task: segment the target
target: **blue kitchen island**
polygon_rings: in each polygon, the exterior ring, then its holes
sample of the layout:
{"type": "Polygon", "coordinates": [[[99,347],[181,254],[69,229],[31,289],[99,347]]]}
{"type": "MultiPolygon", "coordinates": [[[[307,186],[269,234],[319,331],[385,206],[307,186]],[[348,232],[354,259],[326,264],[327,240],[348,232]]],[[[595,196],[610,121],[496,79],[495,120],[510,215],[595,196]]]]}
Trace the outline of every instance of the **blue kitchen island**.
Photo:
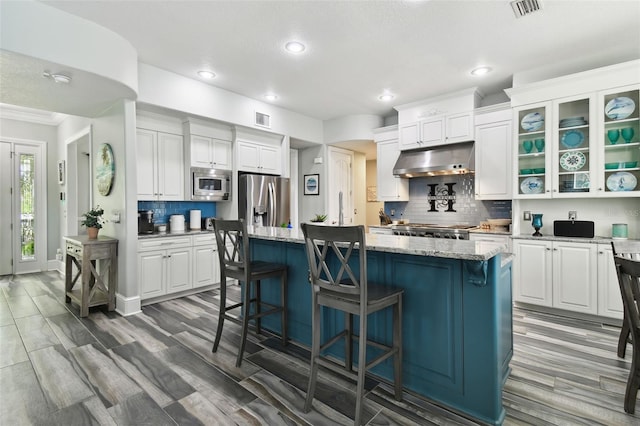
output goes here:
{"type": "MultiPolygon", "coordinates": [[[[509,373],[509,363],[512,356],[512,320],[511,255],[504,253],[505,246],[499,243],[367,234],[367,257],[369,281],[403,288],[403,385],[406,390],[421,395],[481,421],[491,424],[502,424],[505,414],[502,402],[502,390],[509,373]]],[[[250,228],[252,259],[286,263],[289,267],[288,314],[289,337],[294,341],[311,347],[311,299],[307,260],[301,231],[281,228],[250,228]]],[[[385,343],[392,340],[391,310],[369,316],[369,335],[385,343]]],[[[325,328],[341,329],[344,319],[343,313],[325,312],[323,319],[325,328]]],[[[393,377],[391,359],[373,369],[374,373],[387,380],[393,377]]],[[[278,286],[262,286],[262,298],[279,302],[278,286]]],[[[280,329],[279,319],[264,317],[263,326],[277,333],[280,329]]]]}

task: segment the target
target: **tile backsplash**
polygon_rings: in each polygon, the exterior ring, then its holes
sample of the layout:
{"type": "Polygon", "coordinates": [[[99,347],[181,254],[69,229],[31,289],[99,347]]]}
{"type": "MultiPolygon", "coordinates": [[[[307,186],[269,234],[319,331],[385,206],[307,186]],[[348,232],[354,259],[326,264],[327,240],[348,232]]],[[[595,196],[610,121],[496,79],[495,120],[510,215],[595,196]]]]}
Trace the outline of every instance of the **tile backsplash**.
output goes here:
{"type": "Polygon", "coordinates": [[[412,178],[409,182],[409,190],[410,202],[385,202],[385,212],[390,216],[392,220],[407,219],[411,222],[419,223],[464,224],[476,225],[489,218],[511,218],[512,204],[511,200],[493,200],[481,201],[475,200],[474,185],[475,179],[473,175],[451,175],[443,176],[412,178]],[[449,192],[449,187],[456,193],[452,196],[449,192]],[[391,214],[393,209],[395,215],[391,214]]]}
{"type": "Polygon", "coordinates": [[[138,201],[138,210],[152,210],[154,213],[154,220],[155,224],[165,224],[169,222],[169,216],[179,214],[185,215],[185,221],[188,223],[190,219],[190,210],[201,210],[201,214],[202,218],[209,217],[215,217],[216,213],[216,206],[215,202],[205,201],[138,201]]]}

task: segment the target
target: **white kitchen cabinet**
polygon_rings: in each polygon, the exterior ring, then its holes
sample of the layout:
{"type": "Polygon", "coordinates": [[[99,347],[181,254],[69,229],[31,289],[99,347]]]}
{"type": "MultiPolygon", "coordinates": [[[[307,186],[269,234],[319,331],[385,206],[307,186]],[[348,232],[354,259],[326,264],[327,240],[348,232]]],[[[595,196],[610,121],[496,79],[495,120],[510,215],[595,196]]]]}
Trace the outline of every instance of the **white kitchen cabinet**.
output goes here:
{"type": "Polygon", "coordinates": [[[514,264],[514,297],[515,301],[591,314],[598,314],[597,250],[596,245],[592,244],[556,241],[516,239],[513,243],[516,256],[514,264]]]}
{"type": "Polygon", "coordinates": [[[141,298],[146,299],[189,289],[192,287],[192,258],[191,237],[171,237],[140,240],[138,244],[138,267],[141,298]]]}
{"type": "Polygon", "coordinates": [[[216,239],[214,233],[206,233],[208,234],[193,235],[193,288],[196,288],[215,284],[220,282],[219,257],[217,249],[216,239]]]}
{"type": "Polygon", "coordinates": [[[481,233],[469,232],[469,241],[482,241],[493,242],[502,244],[506,245],[506,249],[504,251],[511,254],[512,250],[511,237],[508,235],[491,234],[485,233],[481,233]]]}
{"type": "Polygon", "coordinates": [[[238,140],[237,145],[237,166],[240,171],[263,173],[278,175],[282,174],[281,157],[281,146],[261,144],[246,141],[238,140]]]}
{"type": "Polygon", "coordinates": [[[400,139],[399,144],[401,150],[405,150],[419,148],[425,148],[439,145],[473,140],[473,135],[474,117],[473,112],[466,112],[457,114],[444,115],[428,118],[414,122],[399,125],[399,135],[400,139]]]}
{"type": "Polygon", "coordinates": [[[137,186],[138,200],[151,200],[180,201],[184,200],[184,180],[183,139],[181,135],[172,134],[139,128],[137,132],[136,148],[137,156],[137,186]]]}
{"type": "Polygon", "coordinates": [[[513,246],[515,257],[513,267],[513,276],[514,288],[513,297],[515,302],[523,302],[543,306],[551,307],[553,304],[553,295],[552,282],[553,278],[552,267],[552,258],[551,251],[553,242],[540,240],[513,240],[513,246]]]}
{"type": "Polygon", "coordinates": [[[554,198],[637,197],[640,192],[640,114],[638,106],[640,101],[640,87],[637,60],[612,66],[523,85],[507,90],[514,108],[515,143],[514,182],[514,198],[554,198]],[[539,152],[535,146],[529,153],[525,148],[537,139],[544,140],[546,146],[539,152]],[[627,139],[622,138],[622,129],[626,129],[627,139]]]}
{"type": "Polygon", "coordinates": [[[191,145],[190,154],[192,167],[197,167],[229,170],[232,168],[231,153],[231,141],[196,135],[190,135],[190,141],[191,145]]]}
{"type": "Polygon", "coordinates": [[[480,200],[504,200],[513,198],[512,182],[513,178],[512,169],[512,122],[510,110],[494,111],[489,114],[476,115],[475,142],[475,199],[480,200]]]}
{"type": "Polygon", "coordinates": [[[389,227],[385,227],[369,226],[369,233],[371,234],[384,235],[393,235],[393,230],[389,227]]]}
{"type": "Polygon", "coordinates": [[[598,270],[598,315],[612,318],[623,319],[623,304],[613,257],[613,251],[610,244],[597,244],[598,256],[597,264],[598,270]]]}
{"type": "Polygon", "coordinates": [[[409,180],[405,178],[401,178],[393,175],[393,169],[400,153],[397,143],[397,139],[376,142],[377,148],[377,201],[409,201],[409,180]]]}

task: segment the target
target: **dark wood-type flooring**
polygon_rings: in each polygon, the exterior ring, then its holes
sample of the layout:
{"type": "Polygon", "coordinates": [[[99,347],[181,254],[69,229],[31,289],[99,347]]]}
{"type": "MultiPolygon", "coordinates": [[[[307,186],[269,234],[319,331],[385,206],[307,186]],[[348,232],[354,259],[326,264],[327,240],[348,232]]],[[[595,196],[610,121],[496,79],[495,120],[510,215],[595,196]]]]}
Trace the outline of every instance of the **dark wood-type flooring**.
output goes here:
{"type": "MultiPolygon", "coordinates": [[[[218,294],[215,290],[143,307],[141,314],[125,317],[94,307],[87,318],[80,318],[77,306],[64,304],[62,277],[56,272],[0,277],[0,425],[224,425],[352,425],[355,384],[325,372],[321,373],[312,412],[302,412],[308,376],[308,350],[290,344],[283,353],[276,338],[250,336],[242,368],[234,367],[239,334],[237,325],[227,322],[218,353],[212,354],[211,349],[217,318],[218,294]]],[[[514,355],[503,398],[507,413],[506,425],[639,425],[640,416],[624,414],[623,400],[631,349],[629,344],[627,361],[616,358],[618,328],[523,310],[514,309],[514,355]]],[[[402,402],[394,401],[390,387],[368,378],[364,420],[370,425],[468,425],[477,423],[408,393],[402,402]]],[[[237,285],[233,287],[230,298],[238,298],[237,285]]]]}

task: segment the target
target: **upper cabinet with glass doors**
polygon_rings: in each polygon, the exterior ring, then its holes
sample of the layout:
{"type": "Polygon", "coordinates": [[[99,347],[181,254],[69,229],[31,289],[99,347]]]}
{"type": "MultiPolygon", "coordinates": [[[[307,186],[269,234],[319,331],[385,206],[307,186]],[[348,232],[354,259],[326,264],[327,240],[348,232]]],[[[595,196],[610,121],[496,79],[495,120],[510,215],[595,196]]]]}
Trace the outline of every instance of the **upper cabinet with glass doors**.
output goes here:
{"type": "Polygon", "coordinates": [[[514,186],[516,198],[549,198],[551,185],[550,172],[551,158],[548,154],[549,146],[549,136],[551,103],[546,102],[537,104],[528,105],[522,108],[514,108],[514,115],[516,122],[514,126],[517,145],[514,172],[515,179],[514,186]]]}
{"type": "Polygon", "coordinates": [[[580,197],[595,191],[592,184],[597,177],[597,150],[593,148],[598,143],[592,136],[592,130],[596,120],[593,107],[595,96],[590,96],[581,95],[554,101],[554,120],[553,127],[555,143],[553,147],[553,185],[552,192],[553,196],[580,197]]]}
{"type": "Polygon", "coordinates": [[[603,141],[600,153],[601,160],[599,193],[605,196],[622,197],[630,196],[637,197],[640,193],[640,104],[639,99],[640,89],[639,85],[634,85],[607,91],[598,92],[598,109],[599,119],[603,123],[599,137],[603,141]]]}

